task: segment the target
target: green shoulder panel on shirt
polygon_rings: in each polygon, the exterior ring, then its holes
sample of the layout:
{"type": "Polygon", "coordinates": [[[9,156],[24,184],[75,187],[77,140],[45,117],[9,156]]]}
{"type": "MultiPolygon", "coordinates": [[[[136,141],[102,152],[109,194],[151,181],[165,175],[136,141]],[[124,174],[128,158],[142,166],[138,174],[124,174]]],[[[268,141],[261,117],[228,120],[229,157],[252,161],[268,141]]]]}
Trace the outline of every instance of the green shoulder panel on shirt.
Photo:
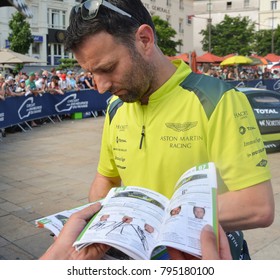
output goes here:
{"type": "Polygon", "coordinates": [[[120,99],[118,98],[111,102],[110,105],[108,109],[109,119],[111,124],[113,118],[115,115],[118,109],[119,108],[123,105],[123,101],[120,99]]]}
{"type": "Polygon", "coordinates": [[[200,101],[203,107],[208,118],[209,119],[211,115],[219,101],[222,97],[224,93],[234,88],[232,85],[221,80],[220,79],[201,74],[197,74],[192,72],[186,78],[180,85],[185,89],[194,92],[200,101]]]}

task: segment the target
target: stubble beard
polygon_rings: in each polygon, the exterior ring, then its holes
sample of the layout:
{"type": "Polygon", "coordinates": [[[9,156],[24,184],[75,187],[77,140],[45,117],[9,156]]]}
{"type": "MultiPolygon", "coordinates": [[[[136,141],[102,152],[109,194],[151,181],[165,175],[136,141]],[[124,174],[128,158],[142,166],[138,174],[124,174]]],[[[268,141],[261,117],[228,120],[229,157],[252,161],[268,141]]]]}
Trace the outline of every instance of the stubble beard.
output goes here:
{"type": "Polygon", "coordinates": [[[146,62],[138,52],[135,49],[131,54],[132,65],[130,71],[127,72],[123,78],[123,84],[127,86],[128,93],[120,96],[119,97],[123,102],[130,103],[141,101],[142,98],[151,94],[151,87],[153,83],[155,75],[155,68],[153,64],[146,62]]]}

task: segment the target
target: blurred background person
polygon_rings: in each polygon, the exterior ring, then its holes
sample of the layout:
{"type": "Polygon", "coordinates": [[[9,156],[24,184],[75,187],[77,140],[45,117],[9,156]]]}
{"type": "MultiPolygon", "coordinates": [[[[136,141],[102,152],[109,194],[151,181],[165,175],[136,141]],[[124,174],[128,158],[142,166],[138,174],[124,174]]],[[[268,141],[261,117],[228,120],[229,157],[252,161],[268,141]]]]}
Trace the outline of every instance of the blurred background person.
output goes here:
{"type": "Polygon", "coordinates": [[[55,76],[52,76],[50,84],[48,86],[49,92],[52,94],[59,94],[63,95],[64,93],[62,89],[61,90],[60,82],[59,84],[60,79],[57,75],[53,75],[55,76]]]}

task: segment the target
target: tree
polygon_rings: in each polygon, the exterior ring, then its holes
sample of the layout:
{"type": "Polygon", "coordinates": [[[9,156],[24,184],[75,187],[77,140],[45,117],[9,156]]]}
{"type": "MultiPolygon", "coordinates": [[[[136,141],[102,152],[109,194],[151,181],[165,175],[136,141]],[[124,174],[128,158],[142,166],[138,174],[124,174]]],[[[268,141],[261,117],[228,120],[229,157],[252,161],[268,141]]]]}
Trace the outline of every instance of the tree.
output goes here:
{"type": "Polygon", "coordinates": [[[80,65],[78,64],[77,60],[69,58],[64,58],[59,60],[60,61],[60,65],[59,65],[55,68],[58,70],[74,70],[75,68],[80,69],[80,65]]]}
{"type": "MultiPolygon", "coordinates": [[[[252,50],[252,46],[254,42],[254,36],[255,24],[249,17],[245,17],[241,18],[240,16],[236,17],[231,17],[225,14],[224,20],[218,24],[214,25],[211,25],[211,52],[219,56],[224,56],[231,53],[237,53],[240,55],[247,55],[251,54],[252,50]]],[[[209,26],[204,30],[199,33],[203,35],[203,40],[201,41],[203,50],[208,52],[209,36],[208,31],[209,26]]]]}
{"type": "Polygon", "coordinates": [[[274,53],[276,54],[280,54],[280,26],[278,25],[276,29],[273,32],[273,39],[272,36],[272,31],[271,29],[267,30],[260,30],[255,32],[255,40],[254,49],[258,55],[264,56],[267,54],[272,52],[272,39],[274,42],[274,53]]]}
{"type": "Polygon", "coordinates": [[[255,33],[255,38],[254,49],[257,54],[263,56],[271,52],[272,35],[272,31],[270,30],[260,30],[255,33]]]}
{"type": "Polygon", "coordinates": [[[176,46],[182,46],[182,40],[174,41],[171,39],[174,38],[177,33],[176,32],[170,25],[167,21],[163,20],[158,16],[153,16],[152,19],[155,26],[158,41],[158,45],[159,47],[165,55],[172,56],[177,54],[176,46]]]}
{"type": "Polygon", "coordinates": [[[19,53],[24,54],[28,53],[31,43],[33,43],[33,39],[30,27],[30,24],[26,21],[24,16],[18,12],[15,12],[17,13],[13,14],[12,18],[9,22],[9,28],[11,29],[11,33],[9,34],[8,39],[10,42],[10,49],[14,51],[19,53]]]}

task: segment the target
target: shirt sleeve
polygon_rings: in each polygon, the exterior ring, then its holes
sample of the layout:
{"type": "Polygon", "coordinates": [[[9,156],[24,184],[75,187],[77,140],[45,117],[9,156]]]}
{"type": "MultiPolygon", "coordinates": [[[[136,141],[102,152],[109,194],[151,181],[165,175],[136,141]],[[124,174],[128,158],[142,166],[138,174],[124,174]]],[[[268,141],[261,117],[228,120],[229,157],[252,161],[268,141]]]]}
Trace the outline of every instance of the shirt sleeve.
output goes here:
{"type": "Polygon", "coordinates": [[[271,177],[266,152],[260,132],[251,106],[246,96],[242,93],[232,89],[224,94],[213,113],[209,121],[209,124],[207,141],[209,156],[215,163],[220,173],[221,178],[223,178],[224,188],[231,191],[243,189],[270,179],[271,177]]]}

